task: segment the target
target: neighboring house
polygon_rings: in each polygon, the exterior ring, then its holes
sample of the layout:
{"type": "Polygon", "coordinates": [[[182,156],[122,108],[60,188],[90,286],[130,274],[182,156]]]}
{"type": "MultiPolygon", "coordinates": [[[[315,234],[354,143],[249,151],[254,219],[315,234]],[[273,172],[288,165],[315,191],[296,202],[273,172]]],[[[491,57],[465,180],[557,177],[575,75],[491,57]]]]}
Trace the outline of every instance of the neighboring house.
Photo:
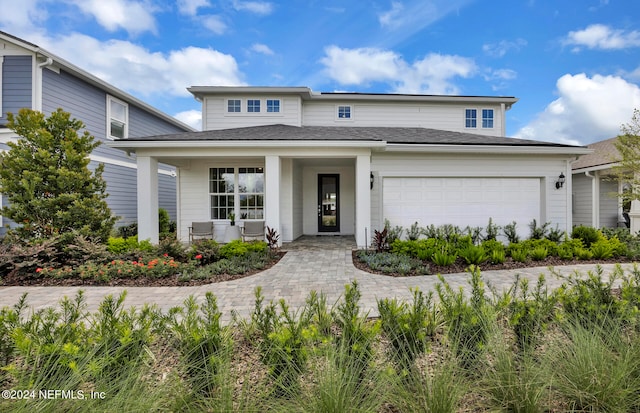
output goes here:
{"type": "MultiPolygon", "coordinates": [[[[49,114],[57,109],[61,108],[83,122],[90,133],[101,142],[152,135],[194,131],[190,127],[47,51],[35,45],[6,33],[0,31],[0,150],[8,150],[7,142],[17,139],[16,135],[6,127],[7,112],[17,113],[22,108],[28,108],[49,114]]],[[[105,166],[103,177],[107,181],[108,203],[113,213],[121,218],[118,224],[125,224],[137,221],[136,159],[122,151],[101,144],[91,155],[91,168],[102,162],[105,166]]],[[[162,165],[153,172],[159,183],[158,197],[160,206],[168,210],[172,218],[176,219],[176,185],[174,168],[167,165],[162,165]]],[[[4,233],[6,224],[13,225],[5,219],[1,223],[0,236],[4,233]]],[[[2,197],[0,201],[6,206],[6,197],[2,197]]]]}
{"type": "Polygon", "coordinates": [[[420,226],[450,224],[461,226],[486,226],[490,217],[499,226],[515,221],[521,234],[528,235],[528,225],[534,218],[538,223],[549,222],[563,230],[572,228],[571,193],[571,161],[591,150],[580,147],[505,137],[505,113],[518,100],[512,97],[445,96],[347,93],[316,93],[305,87],[190,87],[190,91],[202,103],[203,131],[114,140],[109,146],[138,154],[138,215],[148,215],[151,219],[139,224],[139,236],[157,242],[157,216],[151,215],[158,197],[154,171],[158,162],[175,165],[178,176],[178,237],[186,242],[191,222],[212,220],[216,225],[216,238],[223,239],[232,211],[240,223],[244,220],[262,220],[279,232],[281,241],[289,242],[303,235],[354,235],[358,246],[369,244],[374,231],[382,229],[387,218],[393,225],[408,227],[416,221],[420,226]]]}
{"type": "Polygon", "coordinates": [[[621,200],[617,195],[624,190],[624,184],[620,182],[615,175],[613,168],[618,165],[619,153],[614,145],[617,138],[613,138],[593,143],[587,146],[594,152],[580,158],[572,164],[573,174],[573,217],[574,225],[585,225],[597,228],[608,227],[627,227],[623,212],[629,213],[628,209],[624,210],[621,200]]]}

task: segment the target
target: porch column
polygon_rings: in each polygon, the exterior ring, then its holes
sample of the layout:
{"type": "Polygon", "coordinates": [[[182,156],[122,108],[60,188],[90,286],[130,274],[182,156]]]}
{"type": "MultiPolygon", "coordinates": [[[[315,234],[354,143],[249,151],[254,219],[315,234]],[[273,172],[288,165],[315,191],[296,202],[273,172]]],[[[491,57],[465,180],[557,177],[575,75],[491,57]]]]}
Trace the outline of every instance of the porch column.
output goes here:
{"type": "Polygon", "coordinates": [[[356,210],[355,219],[355,236],[357,247],[363,247],[368,244],[371,236],[371,212],[370,165],[370,155],[359,155],[356,157],[355,176],[355,206],[356,210]],[[367,234],[365,238],[365,230],[367,234]]]}
{"type": "Polygon", "coordinates": [[[279,244],[281,245],[283,236],[280,219],[280,178],[281,174],[280,159],[278,155],[269,155],[265,157],[265,225],[278,231],[280,237],[279,244]]]}
{"type": "Polygon", "coordinates": [[[159,206],[158,193],[158,162],[156,158],[145,156],[137,156],[137,207],[138,229],[138,241],[148,239],[153,244],[159,243],[159,233],[158,210],[159,206]]]}

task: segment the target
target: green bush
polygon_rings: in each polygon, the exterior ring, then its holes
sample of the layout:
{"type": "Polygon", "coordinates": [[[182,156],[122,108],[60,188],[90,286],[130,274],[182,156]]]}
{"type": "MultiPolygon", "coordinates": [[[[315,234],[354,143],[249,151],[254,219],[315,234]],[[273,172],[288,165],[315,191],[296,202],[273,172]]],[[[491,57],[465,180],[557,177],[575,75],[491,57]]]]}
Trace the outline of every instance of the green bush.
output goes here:
{"type": "Polygon", "coordinates": [[[517,262],[521,262],[523,263],[527,262],[527,261],[529,257],[529,252],[524,248],[523,248],[521,244],[510,244],[508,248],[509,253],[512,259],[517,262]]]}
{"type": "Polygon", "coordinates": [[[190,248],[189,257],[193,259],[197,259],[201,265],[205,265],[213,263],[220,259],[220,245],[214,240],[201,239],[194,241],[190,248]]]}
{"type": "Polygon", "coordinates": [[[519,237],[516,229],[517,225],[515,221],[514,221],[510,224],[508,224],[503,227],[503,233],[507,239],[510,244],[514,244],[520,242],[519,237]]]}
{"type": "Polygon", "coordinates": [[[602,237],[598,230],[592,227],[580,225],[573,228],[571,235],[573,239],[581,239],[585,248],[590,248],[591,244],[595,242],[602,237]]]}
{"type": "Polygon", "coordinates": [[[548,251],[545,247],[541,246],[539,246],[530,251],[530,256],[533,260],[537,261],[541,261],[547,258],[548,256],[548,251]]]}
{"type": "Polygon", "coordinates": [[[506,260],[506,256],[504,250],[500,251],[501,250],[492,250],[490,254],[490,255],[489,259],[492,264],[503,264],[506,260]]]}
{"type": "Polygon", "coordinates": [[[602,239],[592,243],[590,249],[594,259],[605,260],[610,258],[614,255],[614,251],[613,247],[607,239],[602,239]]]}
{"type": "Polygon", "coordinates": [[[458,254],[462,259],[464,259],[467,264],[471,264],[478,265],[485,262],[488,258],[483,248],[479,246],[470,245],[460,250],[459,249],[458,254]]]}
{"type": "Polygon", "coordinates": [[[265,241],[258,241],[244,242],[240,240],[233,240],[220,248],[220,256],[223,258],[230,258],[236,256],[245,256],[253,252],[268,252],[268,247],[265,241]]]}
{"type": "Polygon", "coordinates": [[[170,219],[169,214],[167,210],[163,208],[159,208],[158,212],[159,232],[160,237],[165,237],[169,235],[170,231],[170,219]]]}
{"type": "Polygon", "coordinates": [[[439,266],[449,266],[454,264],[457,259],[457,254],[448,253],[444,248],[443,250],[435,252],[432,257],[432,262],[439,266]]]}

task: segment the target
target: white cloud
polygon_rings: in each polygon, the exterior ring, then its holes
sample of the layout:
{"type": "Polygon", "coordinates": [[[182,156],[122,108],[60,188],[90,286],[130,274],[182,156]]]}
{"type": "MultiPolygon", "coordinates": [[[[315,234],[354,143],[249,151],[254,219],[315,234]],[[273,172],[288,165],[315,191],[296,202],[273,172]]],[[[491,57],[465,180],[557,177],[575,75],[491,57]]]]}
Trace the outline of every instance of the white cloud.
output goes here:
{"type": "Polygon", "coordinates": [[[98,77],[122,89],[147,96],[158,95],[190,96],[186,88],[193,85],[243,85],[237,63],[234,57],[212,49],[189,47],[164,53],[150,51],[136,44],[127,41],[113,40],[101,42],[94,38],[80,34],[72,34],[55,38],[42,38],[39,44],[98,77]]]}
{"type": "Polygon", "coordinates": [[[402,24],[402,14],[404,7],[402,3],[393,1],[391,7],[389,11],[379,14],[379,22],[381,26],[386,27],[392,27],[394,28],[402,24]]]}
{"type": "Polygon", "coordinates": [[[521,138],[549,141],[571,144],[587,144],[616,136],[620,133],[620,126],[630,121],[634,108],[640,108],[640,87],[617,76],[609,76],[595,75],[591,78],[583,73],[574,75],[566,74],[557,80],[557,91],[559,98],[549,104],[544,112],[540,113],[530,124],[522,128],[515,136],[521,138]]]}
{"type": "Polygon", "coordinates": [[[203,26],[212,32],[219,35],[224,34],[227,28],[227,26],[224,22],[221,16],[217,15],[208,15],[201,18],[203,26]]]}
{"type": "Polygon", "coordinates": [[[604,50],[621,49],[640,46],[640,31],[634,31],[626,32],[622,30],[615,30],[605,25],[599,24],[593,24],[582,30],[572,31],[563,40],[563,45],[576,46],[573,51],[579,51],[582,47],[586,47],[590,49],[600,49],[604,50]]]}
{"type": "Polygon", "coordinates": [[[392,51],[374,48],[343,49],[336,46],[330,46],[325,49],[325,56],[321,60],[329,77],[343,85],[363,85],[372,82],[380,82],[389,84],[394,92],[405,93],[455,94],[460,91],[450,80],[456,77],[470,77],[477,69],[472,59],[451,55],[444,55],[432,53],[422,59],[409,64],[398,54],[392,51]]]}
{"type": "Polygon", "coordinates": [[[180,112],[174,115],[175,118],[192,127],[197,130],[202,130],[202,112],[199,110],[189,110],[187,111],[180,112]]]}
{"type": "Polygon", "coordinates": [[[233,0],[233,6],[236,10],[241,11],[248,11],[256,14],[265,15],[271,14],[273,10],[273,6],[270,2],[254,1],[245,1],[233,0]]]}
{"type": "Polygon", "coordinates": [[[194,16],[198,13],[198,9],[207,7],[211,6],[208,0],[177,0],[177,4],[179,12],[186,15],[194,16]]]}
{"type": "Polygon", "coordinates": [[[138,34],[148,31],[156,34],[156,23],[153,14],[156,9],[153,5],[145,1],[141,2],[126,0],[113,0],[109,1],[99,0],[72,0],[72,2],[85,13],[93,16],[100,25],[109,31],[113,32],[122,29],[132,34],[138,34]]]}
{"type": "Polygon", "coordinates": [[[512,50],[516,51],[520,50],[528,44],[526,40],[521,38],[511,41],[503,40],[499,42],[495,43],[484,44],[481,49],[488,55],[492,57],[502,57],[512,50]]]}
{"type": "Polygon", "coordinates": [[[45,7],[40,4],[40,0],[21,0],[19,7],[16,4],[16,0],[0,0],[0,25],[5,30],[19,35],[23,35],[28,33],[27,29],[31,29],[36,23],[43,22],[47,19],[48,15],[45,7]]]}
{"type": "Polygon", "coordinates": [[[273,50],[268,47],[267,45],[256,43],[251,46],[251,50],[255,52],[260,53],[266,55],[274,55],[274,54],[273,50]]]}

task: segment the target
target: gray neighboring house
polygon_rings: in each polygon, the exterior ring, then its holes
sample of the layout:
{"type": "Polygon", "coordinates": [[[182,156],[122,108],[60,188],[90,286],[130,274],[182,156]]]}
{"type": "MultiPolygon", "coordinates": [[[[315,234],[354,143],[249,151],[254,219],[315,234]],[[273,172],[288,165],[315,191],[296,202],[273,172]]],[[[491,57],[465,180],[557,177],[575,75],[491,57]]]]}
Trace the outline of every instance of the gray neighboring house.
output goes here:
{"type": "MultiPolygon", "coordinates": [[[[0,31],[0,150],[8,150],[7,142],[17,139],[16,135],[6,127],[8,112],[16,113],[22,108],[28,108],[48,114],[61,108],[83,122],[87,130],[98,140],[102,142],[153,135],[190,132],[195,130],[183,123],[32,43],[0,31]]],[[[120,217],[119,225],[136,222],[138,218],[137,199],[137,166],[135,156],[102,144],[91,155],[91,168],[103,163],[105,167],[103,176],[107,183],[108,203],[113,213],[120,217]]],[[[159,207],[167,209],[172,219],[176,220],[176,187],[175,168],[164,164],[158,164],[159,207]]],[[[0,235],[4,234],[7,225],[14,225],[10,220],[0,217],[0,235]]],[[[0,193],[0,202],[5,206],[7,201],[0,193]]]]}
{"type": "Polygon", "coordinates": [[[583,156],[572,164],[573,184],[573,224],[591,226],[597,228],[607,227],[611,228],[628,226],[623,213],[623,206],[617,194],[624,190],[624,183],[619,182],[612,169],[618,164],[619,154],[614,145],[617,138],[613,138],[593,143],[587,146],[594,152],[583,156]]]}

